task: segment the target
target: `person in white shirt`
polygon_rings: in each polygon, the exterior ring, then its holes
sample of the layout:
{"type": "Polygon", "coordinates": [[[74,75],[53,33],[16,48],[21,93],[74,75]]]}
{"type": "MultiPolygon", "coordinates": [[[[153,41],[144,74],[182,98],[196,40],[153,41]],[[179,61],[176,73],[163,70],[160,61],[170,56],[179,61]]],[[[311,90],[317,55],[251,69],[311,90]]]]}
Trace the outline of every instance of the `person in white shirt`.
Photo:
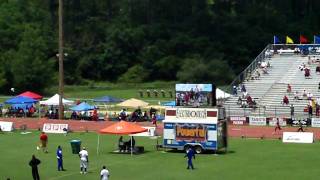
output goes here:
{"type": "Polygon", "coordinates": [[[103,168],[100,173],[101,179],[102,180],[108,180],[110,175],[109,171],[106,169],[106,166],[103,166],[103,168]]]}
{"type": "Polygon", "coordinates": [[[80,171],[81,169],[80,173],[82,174],[86,174],[87,173],[88,161],[89,163],[88,156],[88,150],[87,152],[85,147],[84,146],[80,152],[79,151],[80,163],[80,171]]]}

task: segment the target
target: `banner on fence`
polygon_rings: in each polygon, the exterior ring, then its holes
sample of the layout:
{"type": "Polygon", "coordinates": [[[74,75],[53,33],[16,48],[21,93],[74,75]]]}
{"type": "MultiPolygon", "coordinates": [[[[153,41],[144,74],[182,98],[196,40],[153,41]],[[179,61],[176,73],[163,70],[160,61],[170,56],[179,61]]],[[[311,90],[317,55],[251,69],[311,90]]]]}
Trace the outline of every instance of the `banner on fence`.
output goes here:
{"type": "Polygon", "coordinates": [[[66,131],[64,131],[68,129],[68,124],[56,124],[46,123],[44,124],[43,125],[43,132],[50,133],[66,133],[66,131]]]}
{"type": "Polygon", "coordinates": [[[300,124],[303,126],[307,126],[308,124],[308,119],[292,119],[292,126],[296,126],[294,127],[300,126],[300,124]]]}
{"type": "Polygon", "coordinates": [[[13,122],[10,122],[0,121],[0,127],[1,131],[4,131],[9,132],[13,130],[13,122]]]}
{"type": "Polygon", "coordinates": [[[313,127],[320,127],[320,118],[312,118],[311,125],[313,127]]]}
{"type": "Polygon", "coordinates": [[[249,125],[260,126],[266,126],[266,117],[258,116],[249,116],[249,125]]]}
{"type": "Polygon", "coordinates": [[[313,143],[313,133],[311,132],[283,132],[283,136],[282,141],[286,143],[313,143]]]}
{"type": "Polygon", "coordinates": [[[231,118],[230,116],[230,121],[231,121],[233,125],[244,125],[246,121],[246,117],[238,116],[232,116],[231,118]]]}
{"type": "Polygon", "coordinates": [[[276,126],[277,120],[278,119],[279,121],[279,125],[282,126],[286,126],[287,124],[286,120],[283,118],[275,118],[276,117],[272,118],[273,119],[269,120],[269,126],[276,126]]]}

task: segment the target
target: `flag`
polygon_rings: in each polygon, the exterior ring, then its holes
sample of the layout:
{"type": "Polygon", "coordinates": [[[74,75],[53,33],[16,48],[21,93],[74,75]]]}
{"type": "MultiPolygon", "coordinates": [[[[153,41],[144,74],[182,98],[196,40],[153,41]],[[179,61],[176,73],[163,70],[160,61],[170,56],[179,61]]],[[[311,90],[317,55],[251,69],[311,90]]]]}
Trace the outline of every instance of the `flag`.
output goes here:
{"type": "Polygon", "coordinates": [[[286,36],[286,44],[293,44],[294,43],[292,39],[288,36],[286,36]]]}
{"type": "Polygon", "coordinates": [[[320,37],[315,35],[314,36],[314,44],[320,44],[320,37]]]}
{"type": "Polygon", "coordinates": [[[273,40],[274,44],[279,44],[280,42],[278,37],[276,36],[274,36],[273,40]]]}
{"type": "Polygon", "coordinates": [[[300,44],[304,44],[308,43],[308,42],[307,38],[302,35],[301,34],[299,40],[300,38],[300,44]]]}

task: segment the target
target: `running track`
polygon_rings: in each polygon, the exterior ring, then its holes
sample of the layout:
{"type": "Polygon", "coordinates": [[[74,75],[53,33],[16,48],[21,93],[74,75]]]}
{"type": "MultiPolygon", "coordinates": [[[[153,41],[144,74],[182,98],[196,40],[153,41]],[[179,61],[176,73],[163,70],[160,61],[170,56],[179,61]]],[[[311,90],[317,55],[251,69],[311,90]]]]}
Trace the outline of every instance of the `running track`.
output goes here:
{"type": "MultiPolygon", "coordinates": [[[[21,125],[26,125],[27,129],[37,130],[42,128],[44,123],[67,124],[71,131],[97,131],[110,125],[116,122],[111,121],[100,121],[96,122],[92,121],[68,120],[53,120],[44,118],[38,119],[40,118],[0,118],[0,121],[6,121],[13,122],[16,129],[20,129],[21,125]]],[[[293,132],[297,131],[298,127],[286,127],[281,130],[274,133],[274,127],[261,126],[253,126],[243,125],[245,126],[228,125],[228,136],[231,137],[255,138],[278,138],[282,136],[282,132],[286,131],[287,132],[293,132]]],[[[316,139],[320,139],[320,128],[314,128],[308,127],[304,129],[308,132],[313,132],[316,139]]],[[[157,131],[156,131],[158,135],[162,135],[163,130],[163,126],[160,122],[157,127],[157,131]]],[[[151,122],[139,122],[137,123],[143,126],[153,126],[151,122]]]]}

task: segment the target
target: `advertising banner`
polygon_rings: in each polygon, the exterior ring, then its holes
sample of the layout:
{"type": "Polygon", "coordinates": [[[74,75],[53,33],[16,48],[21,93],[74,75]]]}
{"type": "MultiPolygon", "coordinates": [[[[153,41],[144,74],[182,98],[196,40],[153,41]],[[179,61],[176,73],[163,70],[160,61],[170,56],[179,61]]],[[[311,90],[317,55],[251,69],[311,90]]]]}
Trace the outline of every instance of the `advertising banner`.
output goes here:
{"type": "Polygon", "coordinates": [[[313,143],[313,133],[311,132],[283,132],[283,136],[282,141],[286,143],[313,143]]]}
{"type": "Polygon", "coordinates": [[[313,127],[320,127],[320,118],[312,118],[311,125],[313,127]]]}
{"type": "Polygon", "coordinates": [[[198,124],[177,124],[176,127],[176,139],[177,141],[182,140],[192,140],[201,141],[205,141],[207,136],[207,127],[206,125],[198,124]]]}
{"type": "Polygon", "coordinates": [[[276,126],[277,120],[278,119],[279,121],[279,125],[282,126],[286,126],[287,124],[285,119],[283,118],[273,118],[269,121],[269,126],[276,126]]]}
{"type": "Polygon", "coordinates": [[[246,117],[236,116],[232,116],[234,117],[230,117],[230,120],[233,125],[244,125],[246,121],[246,117]]]}
{"type": "Polygon", "coordinates": [[[260,126],[266,126],[266,117],[256,116],[249,116],[249,125],[260,126]]]}
{"type": "Polygon", "coordinates": [[[50,133],[65,133],[67,132],[63,129],[68,129],[68,124],[57,124],[45,123],[43,126],[43,132],[50,133]]]}
{"type": "Polygon", "coordinates": [[[13,130],[13,122],[10,122],[0,121],[0,127],[2,131],[9,132],[13,130]]]}

